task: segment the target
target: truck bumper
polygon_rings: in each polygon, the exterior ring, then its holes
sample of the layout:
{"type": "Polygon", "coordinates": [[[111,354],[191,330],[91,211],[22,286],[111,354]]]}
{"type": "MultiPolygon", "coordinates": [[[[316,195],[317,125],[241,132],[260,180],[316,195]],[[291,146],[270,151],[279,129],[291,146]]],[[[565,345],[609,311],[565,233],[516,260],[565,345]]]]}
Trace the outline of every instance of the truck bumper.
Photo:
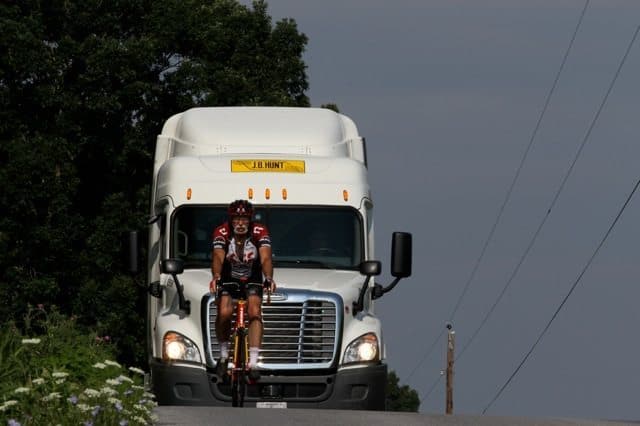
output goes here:
{"type": "MultiPolygon", "coordinates": [[[[263,371],[259,383],[248,386],[245,406],[254,407],[258,401],[285,401],[288,408],[321,408],[344,409],[385,410],[385,394],[387,379],[387,364],[378,364],[340,370],[332,374],[306,375],[281,375],[263,371]]],[[[169,365],[155,360],[150,363],[153,391],[160,405],[188,405],[231,406],[229,386],[224,383],[219,383],[217,376],[201,368],[173,365],[169,365]]]]}

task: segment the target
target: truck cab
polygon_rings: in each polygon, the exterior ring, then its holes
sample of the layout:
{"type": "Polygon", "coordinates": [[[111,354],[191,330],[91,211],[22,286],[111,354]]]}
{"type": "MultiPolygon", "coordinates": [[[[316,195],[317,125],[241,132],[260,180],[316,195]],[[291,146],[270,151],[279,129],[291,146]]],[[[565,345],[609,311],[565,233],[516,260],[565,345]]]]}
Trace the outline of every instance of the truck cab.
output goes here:
{"type": "Polygon", "coordinates": [[[375,300],[393,287],[399,279],[411,275],[411,235],[399,232],[393,235],[391,268],[396,280],[386,289],[371,278],[380,273],[380,263],[374,260],[373,202],[368,182],[365,142],[350,118],[323,108],[227,107],[223,108],[194,108],[169,118],[157,138],[151,199],[147,268],[148,276],[147,337],[152,389],[161,405],[230,405],[230,387],[214,373],[220,349],[215,336],[216,296],[209,293],[213,229],[226,221],[226,206],[235,199],[248,199],[254,206],[254,220],[268,226],[272,242],[274,276],[278,289],[263,306],[264,336],[258,363],[261,373],[260,381],[247,387],[246,405],[354,409],[384,409],[387,373],[381,320],[375,315],[375,300]]]}

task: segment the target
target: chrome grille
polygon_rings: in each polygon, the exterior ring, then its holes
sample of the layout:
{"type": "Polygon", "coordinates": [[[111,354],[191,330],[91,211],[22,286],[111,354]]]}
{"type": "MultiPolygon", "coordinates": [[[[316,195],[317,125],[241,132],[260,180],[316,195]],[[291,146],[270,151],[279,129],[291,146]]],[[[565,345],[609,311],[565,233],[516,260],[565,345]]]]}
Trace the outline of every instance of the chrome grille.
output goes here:
{"type": "MultiPolygon", "coordinates": [[[[274,297],[270,305],[263,303],[263,318],[264,330],[263,341],[260,353],[260,366],[267,369],[279,369],[298,368],[301,364],[309,368],[327,368],[332,365],[337,354],[338,332],[341,321],[342,304],[339,296],[328,293],[315,293],[291,290],[280,293],[282,301],[274,297]]],[[[219,356],[219,345],[215,336],[216,305],[210,301],[208,315],[209,324],[207,340],[209,341],[209,359],[212,365],[219,356]]]]}

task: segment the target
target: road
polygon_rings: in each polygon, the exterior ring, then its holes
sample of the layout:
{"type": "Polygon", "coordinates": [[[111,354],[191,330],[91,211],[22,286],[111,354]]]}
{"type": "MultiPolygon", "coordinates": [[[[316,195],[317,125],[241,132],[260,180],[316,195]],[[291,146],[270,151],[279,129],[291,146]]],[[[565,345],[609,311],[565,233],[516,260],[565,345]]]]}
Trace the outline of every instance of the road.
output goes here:
{"type": "Polygon", "coordinates": [[[153,411],[160,417],[158,426],[232,425],[237,426],[279,426],[302,425],[308,426],[321,425],[379,426],[416,425],[457,426],[572,426],[580,425],[593,426],[597,425],[610,426],[640,424],[636,422],[585,420],[581,419],[544,419],[511,417],[458,415],[450,416],[431,414],[362,411],[296,409],[279,409],[191,407],[160,406],[153,411]]]}

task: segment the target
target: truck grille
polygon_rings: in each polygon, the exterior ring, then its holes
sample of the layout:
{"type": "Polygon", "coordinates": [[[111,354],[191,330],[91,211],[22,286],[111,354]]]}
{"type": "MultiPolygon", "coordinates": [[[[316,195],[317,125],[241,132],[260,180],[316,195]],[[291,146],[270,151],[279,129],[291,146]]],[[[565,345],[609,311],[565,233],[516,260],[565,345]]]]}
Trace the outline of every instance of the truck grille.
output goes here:
{"type": "MultiPolygon", "coordinates": [[[[273,296],[270,306],[263,303],[263,316],[264,332],[259,365],[266,369],[295,369],[303,365],[307,368],[329,368],[333,363],[337,354],[338,332],[341,321],[341,300],[337,295],[322,293],[320,297],[315,293],[288,290],[273,296]]],[[[219,356],[219,344],[215,336],[215,318],[217,313],[216,304],[210,301],[208,308],[208,317],[209,323],[208,332],[210,363],[214,365],[219,356]]],[[[235,313],[233,321],[235,324],[235,313]]]]}

